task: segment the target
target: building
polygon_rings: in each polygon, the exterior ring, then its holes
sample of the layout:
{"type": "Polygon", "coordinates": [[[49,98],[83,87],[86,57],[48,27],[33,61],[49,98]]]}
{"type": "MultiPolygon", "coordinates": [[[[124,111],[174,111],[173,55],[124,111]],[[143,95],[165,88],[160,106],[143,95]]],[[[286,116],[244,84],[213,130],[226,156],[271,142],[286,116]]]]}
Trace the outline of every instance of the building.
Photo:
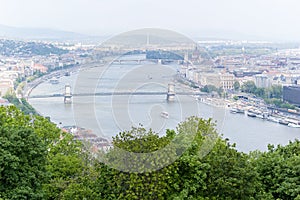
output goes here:
{"type": "Polygon", "coordinates": [[[7,99],[4,99],[0,97],[0,106],[7,106],[11,105],[7,99]]]}
{"type": "Polygon", "coordinates": [[[225,73],[217,74],[219,73],[199,73],[198,76],[198,81],[199,85],[203,86],[208,85],[213,85],[218,88],[221,87],[222,87],[223,90],[230,90],[234,88],[234,86],[235,78],[233,74],[225,73]]]}
{"type": "Polygon", "coordinates": [[[41,64],[35,63],[31,66],[31,67],[33,71],[39,71],[43,73],[46,73],[48,70],[48,68],[41,64]]]}
{"type": "Polygon", "coordinates": [[[216,73],[201,73],[198,75],[199,85],[203,86],[208,85],[213,85],[217,87],[220,87],[220,75],[216,73]]]}
{"type": "Polygon", "coordinates": [[[283,89],[283,100],[295,105],[300,106],[300,86],[284,86],[283,89]]]}
{"type": "Polygon", "coordinates": [[[255,75],[255,85],[260,88],[266,88],[270,87],[270,81],[267,75],[261,74],[257,75],[255,75]]]}
{"type": "Polygon", "coordinates": [[[235,78],[233,74],[225,73],[220,75],[221,86],[223,89],[224,90],[230,90],[234,88],[234,86],[235,78]]]}
{"type": "Polygon", "coordinates": [[[9,90],[13,90],[14,87],[13,80],[9,79],[4,79],[0,78],[0,96],[4,96],[9,90]]]}

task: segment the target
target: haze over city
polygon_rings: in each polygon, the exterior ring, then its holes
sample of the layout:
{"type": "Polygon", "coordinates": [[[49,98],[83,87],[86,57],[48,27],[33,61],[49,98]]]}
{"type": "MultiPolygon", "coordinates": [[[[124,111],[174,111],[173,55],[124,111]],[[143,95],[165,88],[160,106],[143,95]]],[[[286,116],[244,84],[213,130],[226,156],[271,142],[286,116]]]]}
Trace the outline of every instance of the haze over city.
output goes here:
{"type": "Polygon", "coordinates": [[[130,30],[142,28],[160,28],[169,29],[180,32],[191,37],[208,38],[241,39],[284,41],[300,41],[300,27],[298,20],[300,17],[300,2],[296,0],[247,0],[243,1],[237,0],[212,0],[208,1],[200,0],[190,0],[186,1],[174,0],[166,0],[162,1],[154,0],[130,0],[126,1],[114,0],[45,0],[41,1],[35,0],[17,1],[19,0],[1,0],[0,24],[15,27],[48,28],[76,32],[84,34],[101,36],[108,35],[113,35],[130,30]]]}

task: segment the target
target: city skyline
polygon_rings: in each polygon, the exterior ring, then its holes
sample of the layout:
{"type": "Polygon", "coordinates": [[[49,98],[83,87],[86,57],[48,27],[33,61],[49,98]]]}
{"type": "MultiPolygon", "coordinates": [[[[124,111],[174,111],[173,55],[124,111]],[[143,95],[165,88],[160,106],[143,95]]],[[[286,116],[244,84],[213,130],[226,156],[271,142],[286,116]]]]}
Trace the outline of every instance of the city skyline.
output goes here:
{"type": "Polygon", "coordinates": [[[91,35],[103,36],[104,35],[112,35],[136,29],[145,28],[156,28],[169,29],[180,32],[192,37],[208,38],[251,39],[271,40],[294,41],[300,41],[300,27],[297,22],[300,17],[300,3],[296,0],[270,0],[258,1],[260,0],[246,1],[231,0],[223,1],[219,0],[205,1],[190,0],[186,2],[166,0],[162,2],[155,0],[131,0],[123,1],[113,0],[109,1],[99,0],[91,0],[87,1],[79,0],[66,0],[62,1],[54,0],[51,1],[47,0],[42,1],[30,0],[25,1],[11,0],[0,0],[2,11],[0,14],[0,24],[11,26],[20,27],[48,28],[69,31],[91,35]]]}

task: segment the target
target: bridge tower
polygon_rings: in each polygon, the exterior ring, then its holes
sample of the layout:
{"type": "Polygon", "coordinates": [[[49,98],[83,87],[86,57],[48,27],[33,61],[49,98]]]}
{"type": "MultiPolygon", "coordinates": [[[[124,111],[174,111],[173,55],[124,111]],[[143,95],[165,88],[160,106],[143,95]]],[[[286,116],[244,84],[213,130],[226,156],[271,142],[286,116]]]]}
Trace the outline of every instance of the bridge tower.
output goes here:
{"type": "Polygon", "coordinates": [[[167,100],[168,101],[174,101],[175,99],[175,84],[173,83],[169,83],[168,85],[167,100]]]}
{"type": "Polygon", "coordinates": [[[64,101],[65,104],[71,103],[72,94],[71,93],[71,86],[68,84],[66,85],[65,86],[64,101]]]}
{"type": "Polygon", "coordinates": [[[188,52],[185,52],[184,57],[184,61],[185,63],[189,63],[189,57],[188,52]]]}

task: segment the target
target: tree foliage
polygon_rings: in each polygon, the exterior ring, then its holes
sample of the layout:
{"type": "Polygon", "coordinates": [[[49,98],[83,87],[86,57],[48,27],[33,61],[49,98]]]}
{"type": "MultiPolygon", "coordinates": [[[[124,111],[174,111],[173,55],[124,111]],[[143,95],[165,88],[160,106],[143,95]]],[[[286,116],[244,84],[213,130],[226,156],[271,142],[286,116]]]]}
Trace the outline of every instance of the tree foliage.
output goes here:
{"type": "Polygon", "coordinates": [[[235,91],[238,91],[240,89],[240,85],[239,81],[235,81],[233,86],[235,91]]]}
{"type": "Polygon", "coordinates": [[[278,145],[276,149],[273,145],[269,145],[267,152],[261,152],[254,156],[252,156],[254,161],[253,162],[256,166],[256,170],[259,174],[260,180],[261,180],[264,191],[272,197],[272,199],[295,199],[300,197],[300,140],[295,140],[297,141],[291,142],[285,146],[278,145]]]}
{"type": "Polygon", "coordinates": [[[196,117],[192,117],[179,124],[176,130],[168,130],[163,137],[150,130],[140,127],[119,133],[113,139],[114,148],[107,153],[97,155],[90,152],[90,147],[88,143],[76,141],[72,135],[63,132],[45,118],[38,116],[25,115],[14,107],[9,107],[0,107],[0,199],[81,199],[203,199],[300,199],[300,142],[297,140],[285,146],[269,146],[268,152],[261,152],[257,151],[247,154],[237,151],[233,145],[219,136],[211,119],[206,120],[196,117]]]}
{"type": "MultiPolygon", "coordinates": [[[[70,188],[78,187],[77,183],[82,184],[82,181],[93,176],[82,176],[82,172],[88,174],[89,168],[87,162],[83,162],[89,159],[86,157],[87,153],[83,152],[81,144],[73,139],[71,135],[64,133],[48,120],[40,116],[30,115],[26,115],[12,105],[8,107],[0,107],[0,197],[7,199],[63,199],[66,193],[70,194],[70,188]]],[[[80,193],[80,190],[76,190],[76,194],[80,193]]],[[[85,188],[80,186],[82,190],[85,188]]]]}
{"type": "Polygon", "coordinates": [[[4,98],[8,100],[8,101],[19,109],[26,114],[37,114],[36,110],[25,100],[27,99],[21,98],[22,99],[17,98],[14,92],[15,91],[9,91],[5,94],[4,98]]]}
{"type": "Polygon", "coordinates": [[[25,122],[25,121],[29,122],[27,118],[19,111],[12,107],[7,108],[1,107],[0,110],[0,195],[5,199],[41,199],[43,195],[42,185],[47,175],[45,167],[46,165],[47,146],[42,141],[34,132],[30,125],[25,122]]]}

